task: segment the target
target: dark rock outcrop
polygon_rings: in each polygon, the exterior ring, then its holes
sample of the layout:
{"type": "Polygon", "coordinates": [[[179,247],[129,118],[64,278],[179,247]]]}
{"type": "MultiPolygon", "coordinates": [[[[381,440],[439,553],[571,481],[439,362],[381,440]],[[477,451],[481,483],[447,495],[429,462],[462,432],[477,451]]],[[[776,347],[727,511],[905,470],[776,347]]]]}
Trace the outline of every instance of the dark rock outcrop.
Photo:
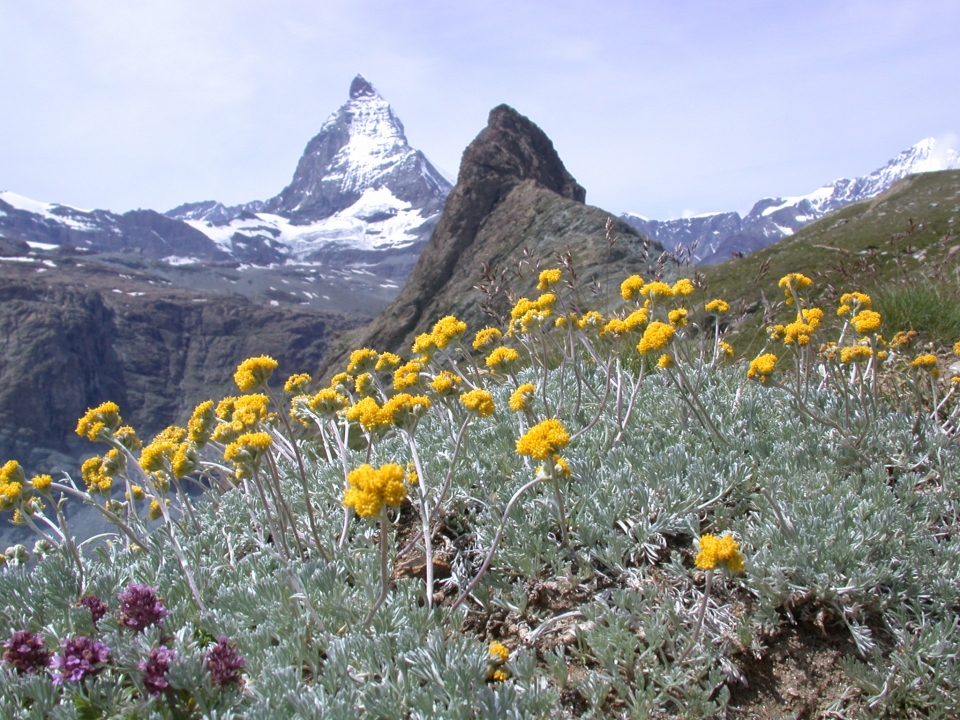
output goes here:
{"type": "Polygon", "coordinates": [[[582,282],[606,282],[636,272],[649,272],[649,257],[655,258],[663,250],[622,221],[601,210],[584,204],[585,192],[565,168],[549,138],[538,126],[509,106],[501,105],[491,111],[487,126],[464,152],[456,187],[451,192],[429,242],[396,300],[369,326],[346,337],[324,364],[324,371],[339,366],[351,348],[367,346],[382,350],[406,350],[415,335],[427,331],[440,316],[453,313],[476,329],[490,321],[482,309],[488,299],[476,286],[482,282],[483,274],[509,269],[510,273],[500,273],[505,293],[528,293],[536,283],[536,258],[555,267],[554,253],[570,251],[582,282]],[[608,242],[607,223],[618,241],[608,242]]]}
{"type": "Polygon", "coordinates": [[[76,420],[88,408],[108,399],[119,403],[125,421],[147,438],[169,424],[183,421],[197,402],[235,392],[231,377],[237,363],[247,357],[268,353],[280,362],[278,377],[314,369],[339,331],[357,324],[344,316],[257,305],[235,295],[204,295],[176,289],[131,273],[122,274],[86,260],[76,264],[59,261],[56,267],[9,263],[0,264],[0,461],[16,459],[32,470],[77,469],[66,462],[96,449],[74,434],[76,420]]]}

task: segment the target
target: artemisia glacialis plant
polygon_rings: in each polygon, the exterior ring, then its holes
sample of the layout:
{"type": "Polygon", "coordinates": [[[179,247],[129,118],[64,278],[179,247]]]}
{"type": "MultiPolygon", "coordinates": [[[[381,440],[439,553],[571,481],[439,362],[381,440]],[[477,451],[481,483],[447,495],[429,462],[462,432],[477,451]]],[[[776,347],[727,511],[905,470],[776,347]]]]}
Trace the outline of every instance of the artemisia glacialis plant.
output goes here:
{"type": "Polygon", "coordinates": [[[904,715],[921,706],[947,716],[956,706],[960,553],[950,521],[960,512],[955,439],[960,408],[942,356],[912,350],[913,336],[885,328],[868,295],[851,290],[832,308],[812,303],[813,281],[797,273],[780,280],[789,318],[769,329],[769,345],[753,359],[737,361],[730,305],[687,280],[624,278],[616,302],[591,311],[561,268],[547,268],[500,327],[471,328],[454,316],[441,317],[402,354],[361,347],[323,388],[302,372],[276,382],[277,361],[265,356],[246,359],[234,374],[238,395],[200,403],[187,421],[143,443],[110,401],[88,410],[76,433],[106,449],[83,464],[79,478],[26,477],[15,460],[0,468],[1,508],[38,535],[36,566],[23,547],[9,549],[0,578],[0,613],[8,627],[0,713],[16,718],[41,708],[181,717],[472,717],[594,715],[722,715],[752,658],[762,658],[780,626],[802,621],[853,640],[861,656],[845,665],[850,685],[836,696],[833,711],[904,715]],[[117,530],[95,553],[72,537],[63,508],[70,498],[95,506],[117,530]],[[941,675],[930,677],[921,658],[936,658],[941,675]]]}

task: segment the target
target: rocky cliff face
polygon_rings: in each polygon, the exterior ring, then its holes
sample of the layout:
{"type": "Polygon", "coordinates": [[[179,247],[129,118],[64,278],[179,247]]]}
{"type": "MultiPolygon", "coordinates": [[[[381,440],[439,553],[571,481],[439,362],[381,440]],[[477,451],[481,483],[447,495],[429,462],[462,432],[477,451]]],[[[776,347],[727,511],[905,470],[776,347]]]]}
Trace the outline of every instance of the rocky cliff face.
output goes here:
{"type": "Polygon", "coordinates": [[[661,250],[623,222],[601,210],[584,204],[585,190],[569,175],[547,135],[531,121],[505,104],[492,109],[487,126],[464,152],[457,182],[428,243],[400,293],[375,322],[347,339],[325,363],[325,369],[338,366],[352,347],[368,346],[381,350],[406,350],[415,335],[427,331],[438,318],[452,313],[465,320],[475,330],[490,322],[482,308],[487,297],[475,286],[495,274],[502,293],[529,293],[536,283],[538,257],[547,266],[557,266],[553,254],[569,250],[584,282],[650,271],[650,262],[661,250]],[[612,244],[607,239],[607,221],[618,241],[612,244]]]}
{"type": "Polygon", "coordinates": [[[109,399],[119,403],[124,419],[147,438],[169,424],[183,421],[197,402],[231,392],[232,373],[237,363],[251,355],[270,354],[280,361],[279,375],[314,370],[339,330],[357,325],[345,316],[260,306],[234,295],[198,294],[176,289],[155,278],[71,258],[31,263],[21,257],[0,262],[0,459],[17,459],[31,470],[77,470],[76,457],[94,449],[74,434],[76,420],[87,408],[109,399]]]}

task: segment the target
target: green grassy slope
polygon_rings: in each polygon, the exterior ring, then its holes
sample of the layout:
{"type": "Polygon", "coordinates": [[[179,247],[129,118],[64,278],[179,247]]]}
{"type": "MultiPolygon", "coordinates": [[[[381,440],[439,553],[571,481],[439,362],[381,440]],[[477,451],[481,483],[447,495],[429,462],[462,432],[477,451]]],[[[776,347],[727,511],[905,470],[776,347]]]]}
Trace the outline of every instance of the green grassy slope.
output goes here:
{"type": "Polygon", "coordinates": [[[877,308],[899,329],[913,328],[921,332],[925,340],[942,345],[960,338],[960,285],[957,273],[960,260],[960,171],[944,171],[910,176],[876,198],[847,206],[805,227],[792,236],[741,259],[731,260],[712,267],[697,268],[704,274],[704,295],[725,298],[746,317],[741,330],[752,348],[761,330],[764,297],[774,304],[783,298],[776,282],[788,272],[801,272],[815,280],[813,298],[829,307],[842,293],[857,290],[873,294],[877,308]]]}

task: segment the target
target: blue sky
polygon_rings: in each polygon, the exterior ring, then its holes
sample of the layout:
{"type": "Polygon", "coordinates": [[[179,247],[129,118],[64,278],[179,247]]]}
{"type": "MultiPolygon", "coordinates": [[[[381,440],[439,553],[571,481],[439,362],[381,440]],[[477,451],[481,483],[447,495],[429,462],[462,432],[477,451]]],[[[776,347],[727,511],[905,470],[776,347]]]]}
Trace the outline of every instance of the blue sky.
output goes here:
{"type": "Polygon", "coordinates": [[[404,122],[409,140],[443,170],[455,176],[463,149],[484,125],[490,107],[510,103],[546,130],[571,173],[587,188],[587,201],[615,212],[634,211],[657,219],[713,210],[747,210],[760,196],[803,194],[837,177],[864,174],[925,136],[951,137],[960,130],[960,4],[954,0],[781,2],[753,0],[635,2],[366,0],[0,0],[0,70],[4,79],[0,112],[0,187],[40,200],[121,211],[141,206],[164,210],[186,201],[213,199],[234,203],[273,196],[288,183],[303,148],[329,114],[346,100],[349,82],[358,71],[373,82],[404,122]]]}

